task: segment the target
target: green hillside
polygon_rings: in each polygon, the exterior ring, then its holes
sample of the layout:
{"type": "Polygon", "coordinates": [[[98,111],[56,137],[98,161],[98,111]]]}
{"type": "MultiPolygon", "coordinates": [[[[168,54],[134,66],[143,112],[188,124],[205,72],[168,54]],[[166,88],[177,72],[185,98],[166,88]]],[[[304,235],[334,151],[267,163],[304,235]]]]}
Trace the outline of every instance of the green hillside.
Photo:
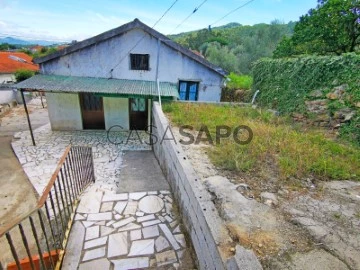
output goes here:
{"type": "Polygon", "coordinates": [[[249,74],[251,70],[251,66],[253,62],[263,57],[271,57],[275,49],[284,36],[290,36],[293,31],[295,23],[293,22],[286,24],[281,23],[275,20],[270,24],[258,24],[251,26],[247,26],[236,23],[232,23],[219,27],[188,32],[170,36],[169,37],[187,48],[201,52],[209,61],[221,67],[230,72],[249,74]]]}

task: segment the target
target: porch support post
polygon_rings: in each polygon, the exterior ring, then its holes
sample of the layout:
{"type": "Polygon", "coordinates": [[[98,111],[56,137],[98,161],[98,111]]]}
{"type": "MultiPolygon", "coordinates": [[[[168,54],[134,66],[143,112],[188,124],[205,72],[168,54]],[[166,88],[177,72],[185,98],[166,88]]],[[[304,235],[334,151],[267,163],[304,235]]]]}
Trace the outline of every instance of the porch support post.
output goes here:
{"type": "Polygon", "coordinates": [[[24,90],[22,89],[20,89],[22,99],[23,103],[27,118],[29,128],[32,141],[34,147],[35,146],[36,146],[35,142],[32,128],[29,115],[26,103],[24,96],[24,90]]]}

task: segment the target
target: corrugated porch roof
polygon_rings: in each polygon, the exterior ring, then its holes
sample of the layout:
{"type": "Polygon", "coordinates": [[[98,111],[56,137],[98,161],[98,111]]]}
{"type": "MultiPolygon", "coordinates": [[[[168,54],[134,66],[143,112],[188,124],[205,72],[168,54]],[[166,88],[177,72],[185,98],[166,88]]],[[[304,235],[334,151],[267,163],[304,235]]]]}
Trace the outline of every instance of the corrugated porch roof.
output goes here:
{"type": "MultiPolygon", "coordinates": [[[[91,77],[61,76],[59,75],[36,75],[26,80],[18,83],[14,85],[14,88],[50,92],[58,92],[75,93],[84,92],[110,96],[127,96],[158,97],[157,84],[155,81],[132,80],[120,79],[97,78],[91,77]]],[[[173,97],[178,98],[178,89],[176,84],[168,82],[160,82],[160,95],[163,97],[173,97]]]]}

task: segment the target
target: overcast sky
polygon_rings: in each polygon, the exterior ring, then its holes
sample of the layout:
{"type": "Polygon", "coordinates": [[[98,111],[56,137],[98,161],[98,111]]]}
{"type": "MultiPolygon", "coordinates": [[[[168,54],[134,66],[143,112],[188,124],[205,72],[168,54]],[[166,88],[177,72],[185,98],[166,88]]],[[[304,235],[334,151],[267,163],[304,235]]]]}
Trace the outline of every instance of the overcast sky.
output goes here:
{"type": "MultiPolygon", "coordinates": [[[[21,38],[42,39],[63,41],[82,40],[119,26],[137,18],[151,27],[176,0],[103,0],[99,1],[83,0],[0,0],[0,37],[12,35],[21,38]]],[[[164,34],[176,33],[205,28],[233,10],[250,0],[208,0],[203,3],[205,0],[177,0],[172,8],[156,26],[154,29],[164,34]],[[203,5],[187,21],[174,31],[178,24],[186,18],[201,2],[203,5]]],[[[275,19],[285,22],[296,21],[311,8],[316,7],[317,0],[255,0],[214,25],[218,26],[233,22],[237,22],[244,25],[251,25],[259,23],[269,23],[275,19]]]]}

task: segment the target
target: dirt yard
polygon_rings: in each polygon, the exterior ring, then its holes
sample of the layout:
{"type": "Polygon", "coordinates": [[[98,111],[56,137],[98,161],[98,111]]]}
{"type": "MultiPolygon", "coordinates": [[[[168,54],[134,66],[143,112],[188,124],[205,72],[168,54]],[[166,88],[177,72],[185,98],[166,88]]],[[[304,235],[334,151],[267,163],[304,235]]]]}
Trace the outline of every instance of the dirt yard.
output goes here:
{"type": "MultiPolygon", "coordinates": [[[[360,183],[348,181],[321,182],[314,179],[295,180],[287,186],[277,180],[271,173],[258,175],[256,173],[239,175],[226,170],[219,170],[212,164],[207,155],[209,146],[203,144],[182,146],[197,173],[202,179],[208,190],[213,196],[213,201],[221,217],[226,221],[229,232],[235,242],[253,250],[261,262],[264,269],[360,269],[360,259],[358,255],[360,251],[360,183]]],[[[182,138],[175,127],[174,134],[178,141],[182,138]]]]}
{"type": "MultiPolygon", "coordinates": [[[[27,122],[24,107],[19,105],[13,108],[4,115],[0,117],[0,162],[1,166],[0,175],[0,229],[10,222],[14,221],[18,217],[25,214],[35,206],[37,201],[37,197],[33,187],[26,176],[11,147],[11,142],[15,133],[24,130],[28,130],[27,122]]],[[[34,129],[49,122],[46,108],[42,108],[40,100],[37,98],[31,101],[28,106],[30,112],[30,116],[34,129]]]]}

